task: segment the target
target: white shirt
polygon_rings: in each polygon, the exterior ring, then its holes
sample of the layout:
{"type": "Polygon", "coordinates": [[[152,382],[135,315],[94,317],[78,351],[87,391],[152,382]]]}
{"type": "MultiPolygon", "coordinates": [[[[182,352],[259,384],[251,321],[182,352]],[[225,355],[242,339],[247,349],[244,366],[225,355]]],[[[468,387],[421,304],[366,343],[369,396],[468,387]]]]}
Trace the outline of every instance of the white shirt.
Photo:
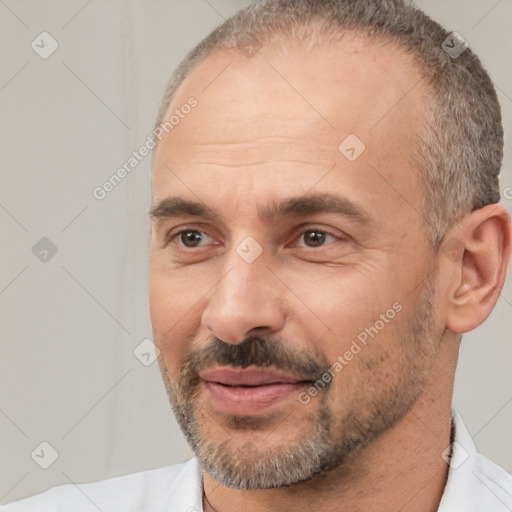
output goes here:
{"type": "MultiPolygon", "coordinates": [[[[96,512],[100,511],[105,512],[202,512],[202,474],[196,458],[185,463],[154,470],[127,475],[90,484],[77,485],[69,484],[57,487],[27,499],[0,506],[0,512],[96,512]]],[[[455,434],[448,477],[438,512],[512,512],[512,476],[504,470],[477,452],[470,436],[457,413],[453,411],[455,434]]]]}

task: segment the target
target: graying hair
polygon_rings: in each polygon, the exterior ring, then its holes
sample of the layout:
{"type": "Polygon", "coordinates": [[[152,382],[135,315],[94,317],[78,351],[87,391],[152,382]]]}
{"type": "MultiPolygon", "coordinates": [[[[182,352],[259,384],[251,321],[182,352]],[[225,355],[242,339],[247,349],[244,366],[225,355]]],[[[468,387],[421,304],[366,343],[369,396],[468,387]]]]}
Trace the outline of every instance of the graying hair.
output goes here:
{"type": "Polygon", "coordinates": [[[451,34],[416,7],[401,0],[262,0],[242,10],[224,22],[194,48],[180,64],[172,75],[165,91],[157,119],[157,126],[161,123],[178,88],[195,67],[215,52],[245,47],[249,44],[275,48],[284,38],[302,42],[306,39],[327,37],[327,41],[340,40],[348,31],[355,32],[370,39],[393,43],[413,56],[423,76],[428,94],[423,114],[424,125],[418,130],[413,156],[426,190],[421,212],[424,218],[424,230],[434,248],[438,248],[448,228],[467,214],[486,205],[498,202],[500,198],[498,177],[503,156],[503,132],[500,107],[492,81],[478,58],[469,48],[456,58],[451,57],[441,46],[451,34]]]}

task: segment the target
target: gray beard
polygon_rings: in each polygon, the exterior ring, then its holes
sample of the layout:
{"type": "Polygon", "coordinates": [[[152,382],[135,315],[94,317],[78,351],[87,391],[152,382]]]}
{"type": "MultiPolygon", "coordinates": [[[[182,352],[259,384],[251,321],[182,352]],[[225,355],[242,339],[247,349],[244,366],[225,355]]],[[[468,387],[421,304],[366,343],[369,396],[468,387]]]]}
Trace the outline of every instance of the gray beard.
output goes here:
{"type": "MultiPolygon", "coordinates": [[[[295,370],[316,380],[330,365],[318,354],[291,354],[275,341],[269,342],[264,338],[250,338],[238,345],[231,345],[218,340],[208,347],[191,352],[185,358],[176,381],[172,382],[166,368],[160,360],[162,374],[174,413],[179,425],[202,467],[211,477],[224,486],[241,490],[269,489],[293,485],[310,480],[323,473],[347,466],[369,444],[394,425],[409,412],[421,394],[428,379],[443,333],[432,334],[434,288],[429,280],[426,285],[419,298],[415,313],[401,331],[395,330],[399,346],[396,355],[384,353],[371,353],[372,346],[365,348],[369,356],[360,362],[360,382],[344,409],[335,417],[329,403],[337,402],[334,386],[328,386],[314,399],[319,402],[316,411],[306,416],[299,434],[291,438],[283,434],[281,445],[269,447],[258,447],[250,441],[234,446],[230,436],[220,443],[211,441],[202,429],[202,425],[215,421],[209,414],[201,410],[197,395],[199,384],[198,372],[207,366],[227,364],[244,368],[252,364],[262,367],[274,366],[278,368],[295,370]],[[385,384],[379,377],[386,369],[386,361],[401,356],[399,369],[393,373],[392,381],[385,384]],[[370,380],[374,386],[369,397],[361,391],[370,380]]],[[[256,430],[269,422],[268,418],[223,417],[232,430],[256,430]]]]}

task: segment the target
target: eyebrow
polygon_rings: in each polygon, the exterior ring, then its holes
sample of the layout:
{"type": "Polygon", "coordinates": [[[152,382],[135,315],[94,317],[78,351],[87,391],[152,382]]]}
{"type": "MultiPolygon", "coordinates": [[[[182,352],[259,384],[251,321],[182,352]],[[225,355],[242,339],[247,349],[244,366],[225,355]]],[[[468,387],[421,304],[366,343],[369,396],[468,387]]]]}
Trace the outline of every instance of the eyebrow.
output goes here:
{"type": "Polygon", "coordinates": [[[368,224],[370,221],[370,217],[360,206],[344,197],[332,194],[309,194],[311,195],[293,197],[278,201],[271,201],[261,214],[261,217],[268,221],[272,221],[279,217],[312,215],[323,213],[331,213],[346,216],[362,224],[368,224]]]}
{"type": "Polygon", "coordinates": [[[215,217],[213,210],[212,210],[202,203],[174,196],[166,198],[160,201],[152,207],[149,212],[151,219],[158,222],[167,218],[177,217],[196,216],[210,219],[215,217]]]}
{"type": "MultiPolygon", "coordinates": [[[[259,211],[260,218],[270,222],[277,218],[312,215],[323,213],[331,213],[345,216],[362,224],[367,224],[371,221],[369,215],[357,204],[341,196],[330,194],[309,194],[311,195],[293,197],[281,200],[271,200],[264,209],[259,211]]],[[[210,219],[218,217],[213,210],[203,203],[173,196],[161,200],[151,208],[149,214],[152,219],[157,222],[168,218],[194,216],[210,219]]]]}

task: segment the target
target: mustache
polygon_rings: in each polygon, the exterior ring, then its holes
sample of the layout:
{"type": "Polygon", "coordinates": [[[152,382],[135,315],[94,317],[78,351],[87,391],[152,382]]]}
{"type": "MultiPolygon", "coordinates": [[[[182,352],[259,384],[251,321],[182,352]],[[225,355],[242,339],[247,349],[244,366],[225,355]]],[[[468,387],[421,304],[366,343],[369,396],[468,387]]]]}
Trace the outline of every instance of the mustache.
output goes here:
{"type": "Polygon", "coordinates": [[[245,368],[252,366],[263,368],[272,368],[290,373],[297,374],[302,380],[315,382],[331,368],[324,355],[303,351],[292,350],[280,340],[257,336],[251,336],[237,344],[227,343],[217,338],[206,346],[189,351],[182,363],[178,380],[180,387],[187,389],[196,386],[199,382],[199,372],[217,366],[230,366],[236,368],[245,368]]]}

